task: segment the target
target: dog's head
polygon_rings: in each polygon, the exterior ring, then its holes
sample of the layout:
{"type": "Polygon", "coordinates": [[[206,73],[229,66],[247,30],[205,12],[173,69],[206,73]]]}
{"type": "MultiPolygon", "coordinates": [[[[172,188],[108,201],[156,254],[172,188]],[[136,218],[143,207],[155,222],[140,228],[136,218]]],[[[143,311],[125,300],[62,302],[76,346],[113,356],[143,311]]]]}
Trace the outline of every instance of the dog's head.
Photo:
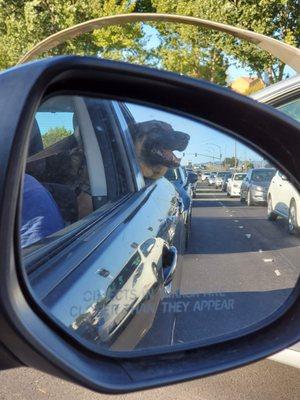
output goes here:
{"type": "Polygon", "coordinates": [[[167,123],[160,121],[153,120],[135,124],[135,133],[133,137],[137,155],[144,177],[153,179],[157,179],[165,174],[168,168],[175,168],[179,166],[181,159],[179,158],[173,153],[175,150],[180,151],[184,151],[188,144],[190,137],[188,134],[173,130],[172,126],[167,123]]]}

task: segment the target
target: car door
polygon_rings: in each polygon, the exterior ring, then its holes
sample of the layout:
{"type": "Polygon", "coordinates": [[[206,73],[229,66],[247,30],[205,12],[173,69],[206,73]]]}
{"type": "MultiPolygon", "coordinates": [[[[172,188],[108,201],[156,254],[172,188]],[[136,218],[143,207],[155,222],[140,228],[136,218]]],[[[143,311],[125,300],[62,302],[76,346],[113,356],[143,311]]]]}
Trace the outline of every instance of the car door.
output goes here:
{"type": "MultiPolygon", "coordinates": [[[[35,135],[42,139],[41,148],[34,148],[28,158],[26,174],[39,181],[50,192],[65,225],[57,226],[51,234],[25,244],[23,249],[25,264],[30,265],[28,276],[34,295],[75,338],[79,336],[91,346],[100,341],[117,350],[133,348],[149,330],[155,317],[157,308],[167,289],[172,290],[174,286],[172,279],[180,261],[176,253],[181,252],[182,232],[178,195],[172,184],[164,178],[145,185],[136,161],[129,130],[119,105],[110,101],[81,97],[61,96],[52,99],[42,105],[36,116],[37,124],[35,135]],[[49,115],[54,115],[54,125],[49,128],[49,115]],[[62,139],[57,128],[66,125],[62,139]],[[147,306],[150,312],[136,312],[141,308],[147,306]],[[76,212],[66,212],[75,208],[76,212]],[[130,323],[130,331],[126,329],[130,323]]],[[[23,210],[31,207],[23,202],[23,210]]]]}
{"type": "MultiPolygon", "coordinates": [[[[182,257],[185,250],[185,234],[184,217],[182,214],[182,203],[179,194],[171,183],[164,177],[161,180],[148,182],[146,186],[152,188],[156,197],[156,207],[160,209],[161,204],[166,204],[166,208],[167,212],[163,213],[160,217],[163,227],[162,231],[167,229],[173,234],[169,235],[163,235],[163,239],[167,241],[169,245],[175,246],[177,250],[178,262],[178,268],[174,280],[177,280],[180,274],[180,266],[182,262],[182,257]]],[[[132,140],[132,128],[136,122],[139,112],[137,111],[135,115],[129,109],[126,103],[116,102],[112,102],[118,121],[120,127],[121,127],[124,140],[128,145],[128,150],[133,160],[131,163],[134,163],[136,173],[139,177],[142,175],[137,160],[132,140]]],[[[180,171],[182,167],[175,169],[176,175],[181,182],[181,186],[183,183],[184,177],[180,171]]]]}
{"type": "Polygon", "coordinates": [[[275,206],[274,204],[275,210],[276,210],[281,214],[286,217],[288,217],[291,198],[291,191],[290,184],[284,175],[279,171],[278,171],[274,186],[275,196],[275,206]]]}

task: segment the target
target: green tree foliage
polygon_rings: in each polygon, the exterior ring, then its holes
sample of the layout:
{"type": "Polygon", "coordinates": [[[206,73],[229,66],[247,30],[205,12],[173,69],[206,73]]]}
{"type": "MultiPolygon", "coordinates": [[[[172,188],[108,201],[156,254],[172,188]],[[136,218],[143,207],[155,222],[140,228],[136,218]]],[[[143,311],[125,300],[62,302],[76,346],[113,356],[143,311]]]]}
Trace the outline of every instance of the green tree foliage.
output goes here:
{"type": "MultiPolygon", "coordinates": [[[[172,49],[173,54],[169,56],[168,64],[176,63],[179,51],[182,56],[186,68],[192,76],[195,70],[195,64],[198,65],[200,77],[202,75],[201,66],[206,63],[210,64],[211,68],[215,68],[216,73],[211,72],[211,80],[219,82],[225,79],[221,74],[229,63],[247,67],[255,74],[269,83],[282,80],[284,73],[284,64],[248,42],[233,38],[232,36],[186,25],[179,25],[176,29],[159,24],[158,29],[163,32],[162,39],[162,52],[166,47],[172,49]],[[185,52],[180,50],[182,47],[189,50],[185,52]],[[213,58],[217,53],[218,59],[213,58]]],[[[153,0],[157,12],[184,14],[224,23],[250,30],[281,40],[298,48],[300,44],[300,0],[179,0],[175,1],[169,0],[153,0]]]]}
{"type": "Polygon", "coordinates": [[[223,161],[223,163],[222,164],[227,167],[234,167],[239,164],[239,160],[234,157],[226,157],[223,161]]]}
{"type": "Polygon", "coordinates": [[[254,164],[250,161],[244,161],[243,164],[242,162],[243,170],[247,171],[248,170],[254,168],[254,164]]]}
{"type": "MultiPolygon", "coordinates": [[[[123,0],[0,0],[0,70],[15,64],[23,54],[44,38],[63,29],[90,19],[122,13],[141,12],[161,12],[195,16],[229,24],[261,33],[284,41],[299,48],[300,42],[300,25],[299,18],[300,0],[123,0]]],[[[150,24],[157,29],[160,45],[152,49],[144,34],[148,25],[136,23],[123,26],[107,27],[83,34],[58,46],[45,55],[74,54],[98,55],[107,58],[146,64],[199,78],[203,78],[223,85],[227,84],[227,70],[230,63],[249,68],[250,72],[270,83],[283,79],[285,65],[249,43],[236,39],[229,35],[206,29],[181,24],[157,23],[150,24]]]]}
{"type": "MultiPolygon", "coordinates": [[[[14,65],[22,55],[36,44],[50,35],[73,25],[98,17],[137,11],[137,5],[135,1],[121,0],[62,0],[0,0],[0,69],[4,69],[14,65]]],[[[46,55],[71,54],[100,55],[106,58],[132,60],[139,46],[139,41],[143,35],[140,24],[129,24],[123,27],[117,26],[107,27],[87,34],[83,34],[56,47],[46,55]]]]}
{"type": "Polygon", "coordinates": [[[72,132],[68,130],[64,127],[56,127],[54,128],[50,128],[46,133],[42,135],[42,139],[44,148],[46,148],[72,134],[72,132]]]}

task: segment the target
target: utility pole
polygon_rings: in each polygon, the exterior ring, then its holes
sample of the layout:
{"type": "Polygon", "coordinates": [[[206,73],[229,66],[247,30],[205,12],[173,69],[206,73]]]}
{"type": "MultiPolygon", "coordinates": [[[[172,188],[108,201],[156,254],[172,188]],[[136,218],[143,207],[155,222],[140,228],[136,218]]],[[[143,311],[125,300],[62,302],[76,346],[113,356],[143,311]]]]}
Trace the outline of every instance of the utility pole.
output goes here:
{"type": "Polygon", "coordinates": [[[237,150],[236,145],[236,141],[235,139],[234,146],[234,171],[236,171],[237,165],[237,150]]]}

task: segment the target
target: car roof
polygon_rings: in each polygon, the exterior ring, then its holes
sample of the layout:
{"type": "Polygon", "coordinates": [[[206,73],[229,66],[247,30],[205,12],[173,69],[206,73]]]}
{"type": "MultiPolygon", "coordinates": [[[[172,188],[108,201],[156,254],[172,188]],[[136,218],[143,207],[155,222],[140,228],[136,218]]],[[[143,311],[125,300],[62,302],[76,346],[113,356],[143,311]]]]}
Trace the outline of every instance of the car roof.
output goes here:
{"type": "Polygon", "coordinates": [[[253,171],[276,171],[276,169],[272,167],[262,167],[260,168],[256,168],[250,169],[253,171]]]}
{"type": "Polygon", "coordinates": [[[298,95],[300,91],[300,75],[296,75],[296,76],[279,82],[271,85],[251,95],[252,98],[260,102],[275,105],[279,105],[280,100],[288,96],[290,97],[293,93],[298,95]]]}

